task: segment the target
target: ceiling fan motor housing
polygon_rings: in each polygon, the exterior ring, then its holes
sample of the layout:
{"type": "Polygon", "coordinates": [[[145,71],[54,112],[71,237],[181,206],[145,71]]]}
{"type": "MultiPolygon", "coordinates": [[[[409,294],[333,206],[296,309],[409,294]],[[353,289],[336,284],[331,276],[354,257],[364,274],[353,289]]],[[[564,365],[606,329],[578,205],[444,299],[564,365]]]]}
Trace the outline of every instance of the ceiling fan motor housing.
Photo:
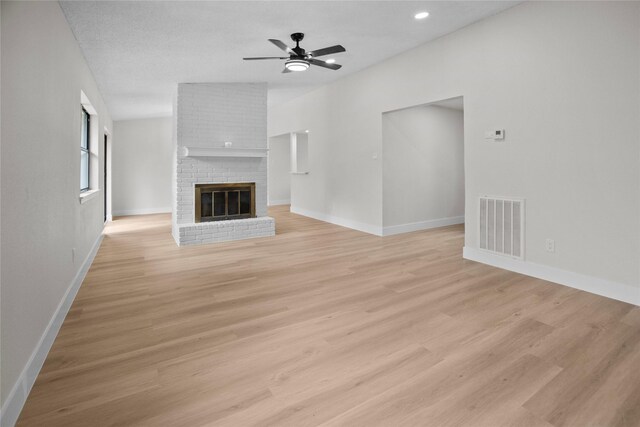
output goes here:
{"type": "Polygon", "coordinates": [[[304,39],[304,33],[292,33],[291,35],[291,39],[297,43],[304,39]]]}
{"type": "Polygon", "coordinates": [[[291,39],[296,42],[296,46],[292,49],[295,53],[295,55],[291,55],[292,60],[296,57],[302,59],[306,58],[305,57],[305,50],[299,46],[299,42],[304,39],[304,34],[302,33],[295,33],[291,34],[291,39]]]}

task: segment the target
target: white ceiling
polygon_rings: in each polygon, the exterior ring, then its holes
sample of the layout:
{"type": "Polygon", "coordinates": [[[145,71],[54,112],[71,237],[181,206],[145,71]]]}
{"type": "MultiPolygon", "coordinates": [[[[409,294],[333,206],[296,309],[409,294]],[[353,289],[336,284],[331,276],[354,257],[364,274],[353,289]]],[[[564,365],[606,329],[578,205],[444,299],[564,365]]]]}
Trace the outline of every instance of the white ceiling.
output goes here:
{"type": "Polygon", "coordinates": [[[113,1],[64,1],[61,6],[90,67],[114,120],[171,115],[173,98],[178,82],[244,82],[267,81],[269,89],[269,105],[276,105],[327,83],[511,7],[521,1],[254,1],[166,2],[144,1],[131,2],[113,1]],[[341,43],[348,51],[333,56],[344,67],[338,71],[312,67],[307,72],[282,74],[282,61],[242,61],[245,56],[280,56],[282,52],[266,40],[273,37],[292,45],[289,35],[293,32],[304,32],[306,36],[300,46],[312,50],[341,43]],[[417,11],[430,11],[428,19],[417,21],[412,17],[417,11]]]}

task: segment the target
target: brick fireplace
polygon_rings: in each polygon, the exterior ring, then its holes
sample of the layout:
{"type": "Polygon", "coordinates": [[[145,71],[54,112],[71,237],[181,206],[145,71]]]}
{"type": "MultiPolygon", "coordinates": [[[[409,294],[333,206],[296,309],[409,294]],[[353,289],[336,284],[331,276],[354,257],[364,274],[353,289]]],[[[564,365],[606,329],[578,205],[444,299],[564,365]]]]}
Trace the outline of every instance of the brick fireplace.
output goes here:
{"type": "Polygon", "coordinates": [[[267,216],[267,175],[266,84],[259,83],[226,84],[212,83],[179,84],[175,112],[175,133],[174,138],[176,147],[174,176],[173,237],[179,245],[201,244],[275,235],[275,223],[273,218],[267,216]]]}

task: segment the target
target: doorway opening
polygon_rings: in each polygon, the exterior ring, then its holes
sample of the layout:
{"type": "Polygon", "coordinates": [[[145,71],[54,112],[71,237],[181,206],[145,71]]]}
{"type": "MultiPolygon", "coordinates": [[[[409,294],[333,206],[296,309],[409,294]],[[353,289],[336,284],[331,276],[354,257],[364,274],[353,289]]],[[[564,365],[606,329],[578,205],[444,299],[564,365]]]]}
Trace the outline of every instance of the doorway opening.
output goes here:
{"type": "Polygon", "coordinates": [[[295,193],[295,187],[301,178],[296,177],[309,174],[309,130],[303,130],[270,137],[269,141],[268,180],[268,202],[269,206],[283,205],[290,205],[292,202],[292,193],[295,193]]]}
{"type": "Polygon", "coordinates": [[[465,201],[464,160],[464,104],[462,96],[382,113],[383,177],[383,235],[389,235],[451,225],[464,223],[465,201]]]}

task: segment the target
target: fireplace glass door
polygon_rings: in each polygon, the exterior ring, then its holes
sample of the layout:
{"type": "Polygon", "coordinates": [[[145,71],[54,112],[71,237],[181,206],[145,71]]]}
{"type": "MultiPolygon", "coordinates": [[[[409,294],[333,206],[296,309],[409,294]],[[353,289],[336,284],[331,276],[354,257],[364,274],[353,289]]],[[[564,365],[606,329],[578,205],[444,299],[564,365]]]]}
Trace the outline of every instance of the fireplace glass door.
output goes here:
{"type": "Polygon", "coordinates": [[[255,183],[242,183],[232,184],[226,183],[224,184],[196,184],[195,191],[195,222],[204,222],[236,219],[251,218],[255,217],[255,183]]]}

